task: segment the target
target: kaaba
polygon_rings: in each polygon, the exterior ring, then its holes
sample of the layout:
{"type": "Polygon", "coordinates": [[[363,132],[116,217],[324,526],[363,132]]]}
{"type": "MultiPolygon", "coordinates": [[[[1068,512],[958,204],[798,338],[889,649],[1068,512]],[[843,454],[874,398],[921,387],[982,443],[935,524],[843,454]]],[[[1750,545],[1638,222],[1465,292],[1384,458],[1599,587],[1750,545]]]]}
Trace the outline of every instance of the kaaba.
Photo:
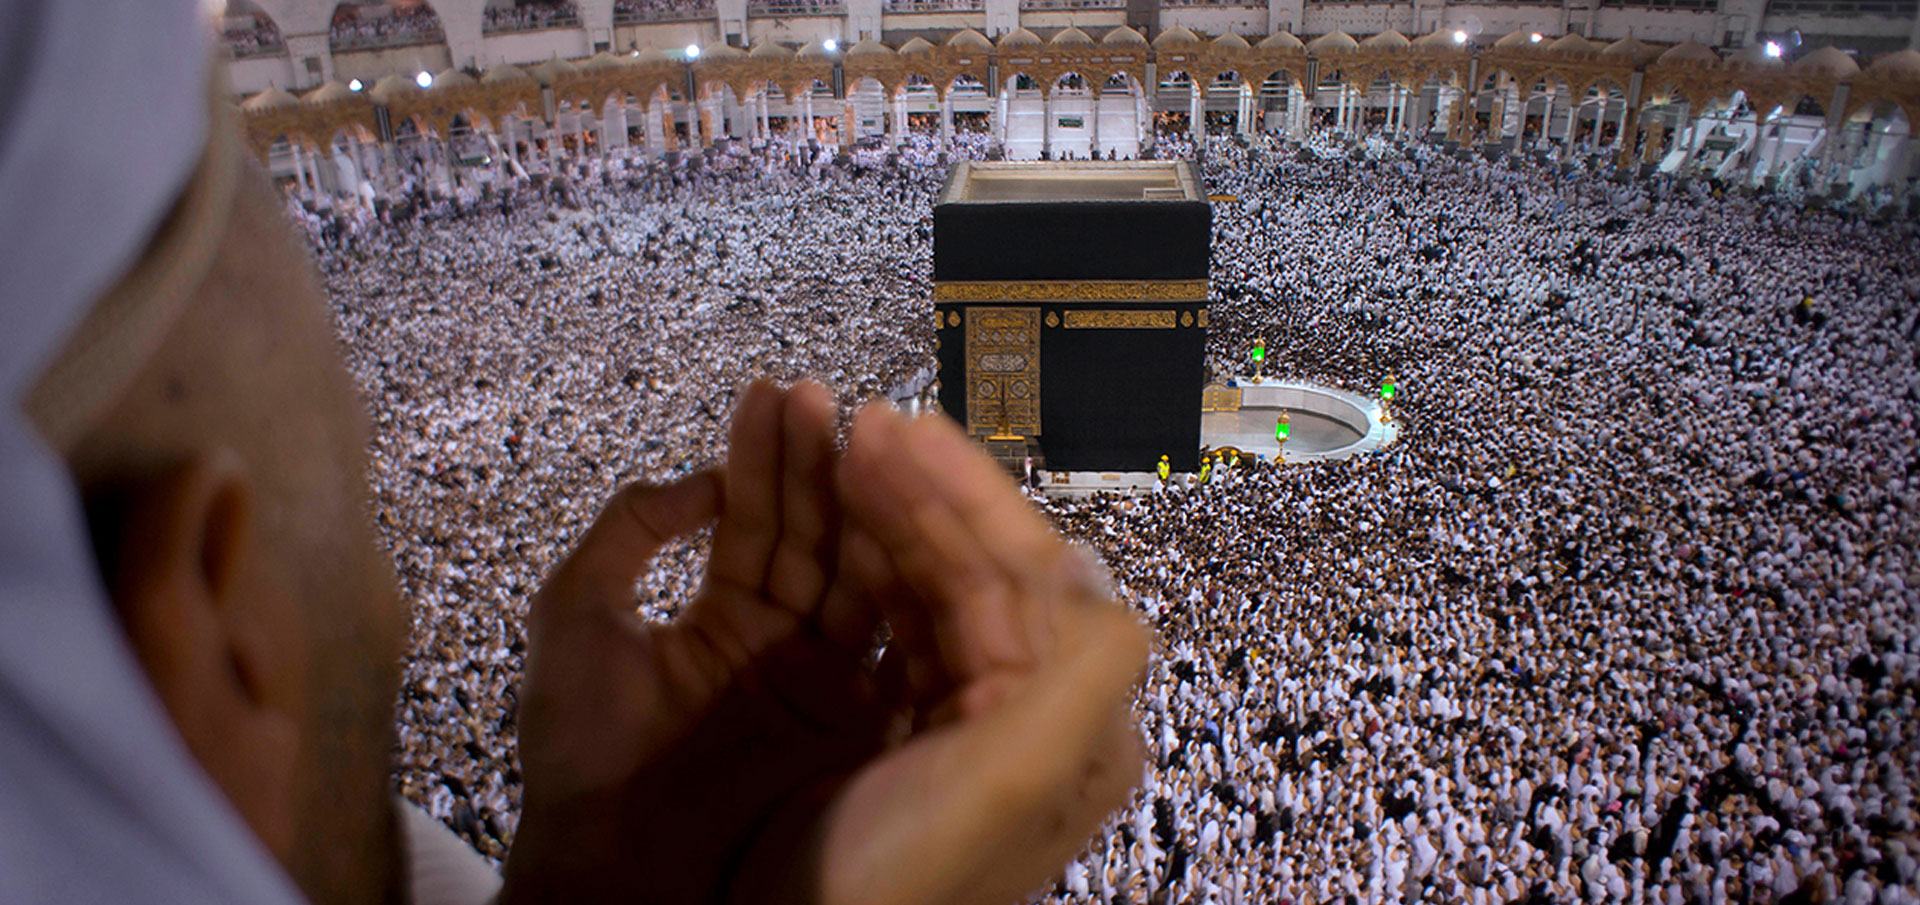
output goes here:
{"type": "Polygon", "coordinates": [[[1211,212],[1195,167],[1186,161],[1083,162],[962,162],[951,171],[934,210],[934,309],[941,407],[1005,462],[1026,455],[1054,471],[1152,471],[1164,454],[1177,472],[1198,469],[1207,308],[1211,212]]]}

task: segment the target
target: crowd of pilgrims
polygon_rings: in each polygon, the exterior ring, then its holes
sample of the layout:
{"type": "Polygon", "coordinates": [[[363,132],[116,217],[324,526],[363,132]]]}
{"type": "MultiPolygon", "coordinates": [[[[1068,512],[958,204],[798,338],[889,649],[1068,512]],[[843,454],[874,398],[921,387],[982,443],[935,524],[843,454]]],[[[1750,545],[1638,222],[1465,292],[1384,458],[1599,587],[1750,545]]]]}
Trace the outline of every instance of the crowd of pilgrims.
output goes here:
{"type": "MultiPolygon", "coordinates": [[[[1213,140],[1201,165],[1215,208],[1209,369],[1221,380],[1240,372],[1253,337],[1266,338],[1269,372],[1365,393],[1394,376],[1399,439],[1378,454],[1310,465],[1233,467],[1136,494],[1034,502],[1112,569],[1116,589],[1165,639],[1136,704],[1150,759],[1135,797],[1036,901],[1068,903],[1808,902],[1896,905],[1920,901],[1914,783],[1920,779],[1920,454],[1920,236],[1912,223],[1663,181],[1628,183],[1526,163],[1458,159],[1437,149],[1213,140]]],[[[814,154],[780,144],[692,161],[570,164],[472,204],[439,204],[329,230],[304,210],[351,368],[371,399],[376,516],[414,614],[398,727],[401,790],[495,859],[511,844],[518,807],[514,702],[527,596],[620,482],[666,478],[719,460],[735,388],[752,376],[826,381],[846,402],[917,389],[932,358],[930,207],[946,170],[932,140],[916,136],[910,153],[814,154]]],[[[669,619],[693,591],[704,553],[699,540],[673,545],[638,590],[643,614],[669,619]]]]}
{"type": "Polygon", "coordinates": [[[422,3],[409,6],[393,5],[382,15],[360,15],[358,6],[343,4],[337,8],[329,29],[330,45],[336,49],[398,45],[437,41],[443,39],[442,21],[429,5],[422,3]]]}
{"type": "Polygon", "coordinates": [[[905,13],[935,11],[960,11],[979,10],[983,8],[983,0],[885,0],[885,10],[890,13],[905,13]]]}
{"type": "Polygon", "coordinates": [[[714,6],[712,0],[614,0],[614,13],[617,21],[634,21],[672,13],[686,13],[711,10],[714,6]]]}
{"type": "Polygon", "coordinates": [[[564,26],[576,26],[580,23],[577,10],[571,0],[549,0],[549,2],[527,3],[518,3],[508,6],[488,6],[483,9],[483,32],[505,32],[535,30],[564,26]]]}
{"type": "Polygon", "coordinates": [[[231,55],[238,60],[265,53],[279,52],[283,46],[282,38],[277,28],[270,19],[263,15],[256,14],[250,17],[231,17],[220,31],[220,39],[231,55]]]}

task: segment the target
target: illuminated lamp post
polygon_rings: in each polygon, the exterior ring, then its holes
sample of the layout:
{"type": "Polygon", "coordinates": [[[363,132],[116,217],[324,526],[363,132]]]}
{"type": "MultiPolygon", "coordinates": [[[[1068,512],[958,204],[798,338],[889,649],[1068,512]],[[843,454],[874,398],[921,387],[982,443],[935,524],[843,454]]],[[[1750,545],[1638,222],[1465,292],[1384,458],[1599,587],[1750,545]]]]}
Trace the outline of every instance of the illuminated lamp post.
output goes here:
{"type": "Polygon", "coordinates": [[[1256,338],[1249,354],[1249,359],[1254,369],[1254,377],[1255,381],[1262,379],[1264,365],[1266,358],[1266,350],[1264,338],[1256,338]]]}
{"type": "Polygon", "coordinates": [[[1287,411],[1282,410],[1276,422],[1274,431],[1278,449],[1275,460],[1276,464],[1285,464],[1285,459],[1284,453],[1286,444],[1290,438],[1291,427],[1290,422],[1290,416],[1287,411]]]}
{"type": "Polygon", "coordinates": [[[1382,403],[1379,419],[1382,424],[1388,423],[1390,419],[1389,410],[1389,405],[1397,395],[1397,380],[1390,375],[1382,383],[1379,389],[1379,395],[1382,403]]]}

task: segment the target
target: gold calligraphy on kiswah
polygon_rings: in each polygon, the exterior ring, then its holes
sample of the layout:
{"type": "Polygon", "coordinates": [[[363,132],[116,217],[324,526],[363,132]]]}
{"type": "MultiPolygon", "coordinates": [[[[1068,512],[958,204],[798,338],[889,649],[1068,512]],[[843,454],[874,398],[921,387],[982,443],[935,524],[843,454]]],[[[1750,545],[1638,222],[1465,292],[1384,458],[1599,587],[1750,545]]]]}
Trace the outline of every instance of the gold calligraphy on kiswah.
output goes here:
{"type": "Polygon", "coordinates": [[[1171,329],[1176,326],[1175,312],[1171,310],[1068,310],[1063,312],[1064,326],[1069,329],[1080,328],[1136,328],[1171,329]]]}

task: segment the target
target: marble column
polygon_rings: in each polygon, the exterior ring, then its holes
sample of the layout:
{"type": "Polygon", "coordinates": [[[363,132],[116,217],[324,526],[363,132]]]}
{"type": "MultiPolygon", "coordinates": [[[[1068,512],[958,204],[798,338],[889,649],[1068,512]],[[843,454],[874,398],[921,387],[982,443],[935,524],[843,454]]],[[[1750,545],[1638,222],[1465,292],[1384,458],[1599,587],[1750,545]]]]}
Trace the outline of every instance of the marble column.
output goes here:
{"type": "Polygon", "coordinates": [[[1745,169],[1744,184],[1752,186],[1760,173],[1760,166],[1764,157],[1762,152],[1766,126],[1768,117],[1767,113],[1756,108],[1754,112],[1754,134],[1746,149],[1750,159],[1745,169]]]}
{"type": "Polygon", "coordinates": [[[289,144],[291,151],[298,192],[301,197],[310,197],[311,194],[306,173],[302,163],[302,153],[299,141],[290,139],[289,144]]]}
{"type": "Polygon", "coordinates": [[[1287,117],[1287,132],[1289,137],[1297,141],[1305,138],[1306,108],[1306,95],[1298,81],[1290,81],[1288,88],[1287,117]]]}
{"type": "Polygon", "coordinates": [[[1146,90],[1137,85],[1128,88],[1133,100],[1133,140],[1143,154],[1154,145],[1154,113],[1146,107],[1146,90]]]}
{"type": "Polygon", "coordinates": [[[907,95],[906,88],[902,87],[894,94],[893,101],[894,136],[892,143],[895,148],[905,145],[909,132],[907,95]]]}
{"type": "Polygon", "coordinates": [[[1789,115],[1784,107],[1780,115],[1776,117],[1776,129],[1774,139],[1774,149],[1768,172],[1769,178],[1777,179],[1784,175],[1786,166],[1788,162],[1785,158],[1786,132],[1786,121],[1789,115]]]}
{"type": "Polygon", "coordinates": [[[1569,99],[1566,122],[1561,143],[1563,155],[1572,153],[1579,125],[1579,110],[1582,104],[1581,99],[1573,97],[1569,91],[1569,99]]]}
{"type": "Polygon", "coordinates": [[[1091,96],[1091,107],[1088,119],[1087,127],[1089,135],[1088,144],[1089,156],[1096,159],[1101,156],[1100,125],[1101,86],[1094,86],[1091,96]]]}
{"type": "Polygon", "coordinates": [[[1050,158],[1053,151],[1053,138],[1055,126],[1054,100],[1052,93],[1043,91],[1043,155],[1050,158]]]}
{"type": "Polygon", "coordinates": [[[1007,125],[1011,95],[1014,91],[1013,82],[1010,78],[1001,88],[990,109],[991,113],[990,133],[992,143],[996,146],[1004,147],[1007,137],[1007,125]]]}
{"type": "Polygon", "coordinates": [[[1197,147],[1204,144],[1206,135],[1204,90],[1197,78],[1191,82],[1189,104],[1189,127],[1190,137],[1197,147]]]}

